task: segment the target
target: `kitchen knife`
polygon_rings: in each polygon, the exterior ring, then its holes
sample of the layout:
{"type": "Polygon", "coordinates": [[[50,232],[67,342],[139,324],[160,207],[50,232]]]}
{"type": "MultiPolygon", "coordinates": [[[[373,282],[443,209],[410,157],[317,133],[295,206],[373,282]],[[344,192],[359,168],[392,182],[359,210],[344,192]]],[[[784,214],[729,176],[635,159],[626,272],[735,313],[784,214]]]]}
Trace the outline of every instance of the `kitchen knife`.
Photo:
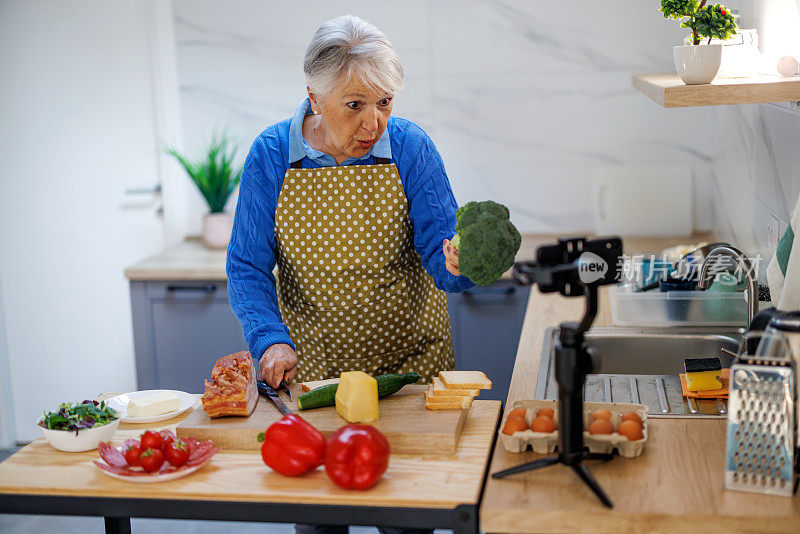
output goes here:
{"type": "Polygon", "coordinates": [[[282,380],[277,389],[279,391],[283,391],[283,392],[287,397],[290,402],[291,400],[291,393],[288,384],[287,384],[285,379],[282,379],[282,380]]]}
{"type": "Polygon", "coordinates": [[[259,394],[271,400],[278,409],[285,415],[292,413],[279,397],[279,394],[274,389],[267,385],[264,381],[258,380],[257,382],[257,386],[259,394]]]}

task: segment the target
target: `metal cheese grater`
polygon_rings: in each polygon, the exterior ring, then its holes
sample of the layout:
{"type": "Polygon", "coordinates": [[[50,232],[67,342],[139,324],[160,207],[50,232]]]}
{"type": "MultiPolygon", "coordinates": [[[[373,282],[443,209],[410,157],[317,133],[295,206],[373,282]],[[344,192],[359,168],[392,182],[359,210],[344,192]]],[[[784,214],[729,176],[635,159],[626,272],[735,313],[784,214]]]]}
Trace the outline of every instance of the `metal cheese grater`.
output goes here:
{"type": "Polygon", "coordinates": [[[750,355],[746,353],[747,340],[753,336],[749,333],[742,342],[740,353],[731,368],[729,391],[725,477],[724,488],[792,497],[796,484],[796,423],[795,418],[796,384],[795,365],[788,350],[774,351],[769,355],[750,355]]]}

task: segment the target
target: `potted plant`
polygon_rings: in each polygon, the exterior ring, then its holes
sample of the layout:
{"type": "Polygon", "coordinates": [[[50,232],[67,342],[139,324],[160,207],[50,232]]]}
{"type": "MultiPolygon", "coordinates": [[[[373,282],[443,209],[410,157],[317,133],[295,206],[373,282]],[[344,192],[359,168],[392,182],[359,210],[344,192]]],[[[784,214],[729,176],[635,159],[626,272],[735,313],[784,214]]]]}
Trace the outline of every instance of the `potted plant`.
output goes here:
{"type": "Polygon", "coordinates": [[[226,248],[232,231],[233,215],[224,212],[224,208],[229,198],[239,183],[241,177],[242,167],[235,171],[232,164],[237,148],[229,146],[229,140],[225,135],[219,136],[214,135],[206,151],[206,157],[196,162],[191,162],[174,148],[168,148],[167,152],[178,160],[196,185],[208,204],[209,212],[203,218],[202,238],[205,245],[211,248],[226,248]]]}
{"type": "Polygon", "coordinates": [[[706,5],[707,0],[661,0],[661,11],[665,18],[682,20],[680,26],[692,30],[688,40],[691,44],[673,47],[673,55],[677,73],[686,85],[711,83],[720,68],[722,48],[721,44],[710,45],[712,38],[724,40],[736,33],[736,25],[734,17],[728,9],[720,4],[706,5]],[[706,43],[702,44],[704,38],[709,38],[706,43]]]}

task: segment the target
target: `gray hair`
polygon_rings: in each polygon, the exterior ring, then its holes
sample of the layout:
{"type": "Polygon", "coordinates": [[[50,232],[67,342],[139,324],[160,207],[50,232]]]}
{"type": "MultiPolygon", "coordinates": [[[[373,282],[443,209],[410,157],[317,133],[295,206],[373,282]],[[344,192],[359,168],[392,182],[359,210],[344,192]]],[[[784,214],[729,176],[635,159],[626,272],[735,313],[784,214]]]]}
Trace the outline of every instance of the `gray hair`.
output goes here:
{"type": "Polygon", "coordinates": [[[373,89],[395,94],[404,87],[404,69],[391,43],[385,34],[369,23],[353,15],[343,15],[325,22],[317,29],[305,53],[304,68],[307,84],[313,93],[317,93],[323,97],[331,92],[339,79],[344,75],[343,81],[347,82],[355,75],[373,89]]]}

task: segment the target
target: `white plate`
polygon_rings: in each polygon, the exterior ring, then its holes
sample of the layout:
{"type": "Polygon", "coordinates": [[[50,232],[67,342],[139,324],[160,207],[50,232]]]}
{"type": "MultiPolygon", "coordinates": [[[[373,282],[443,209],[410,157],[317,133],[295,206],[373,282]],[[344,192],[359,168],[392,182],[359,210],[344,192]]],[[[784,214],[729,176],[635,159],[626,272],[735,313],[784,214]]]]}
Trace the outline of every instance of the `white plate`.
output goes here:
{"type": "MultiPolygon", "coordinates": [[[[193,473],[205,465],[208,461],[204,462],[204,463],[190,467],[186,469],[163,474],[154,474],[139,476],[130,476],[111,472],[101,469],[104,474],[117,479],[135,483],[150,483],[163,482],[180,478],[193,473]]],[[[103,461],[102,459],[98,461],[103,461]]]]}
{"type": "Polygon", "coordinates": [[[118,395],[107,400],[107,405],[119,412],[121,422],[134,423],[149,423],[162,421],[173,418],[189,409],[195,404],[196,400],[195,396],[186,392],[175,390],[144,390],[118,395]],[[156,416],[142,417],[132,417],[127,414],[127,406],[131,399],[137,398],[157,392],[167,392],[175,394],[181,400],[180,409],[156,416]]]}

